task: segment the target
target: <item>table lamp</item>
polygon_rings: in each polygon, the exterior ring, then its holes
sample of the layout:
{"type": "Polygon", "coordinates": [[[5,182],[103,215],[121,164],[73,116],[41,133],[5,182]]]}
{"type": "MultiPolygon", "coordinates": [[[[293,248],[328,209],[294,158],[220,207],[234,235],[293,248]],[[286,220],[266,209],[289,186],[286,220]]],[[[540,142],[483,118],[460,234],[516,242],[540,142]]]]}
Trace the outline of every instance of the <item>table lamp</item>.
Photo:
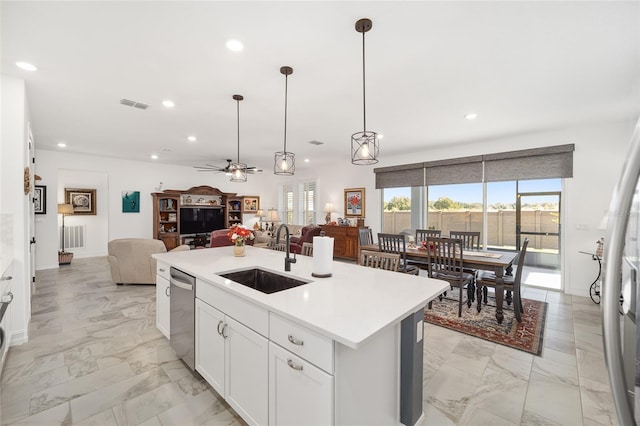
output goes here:
{"type": "Polygon", "coordinates": [[[323,210],[326,214],[325,219],[326,224],[328,224],[331,220],[331,214],[334,210],[334,207],[332,203],[326,203],[323,210]]]}
{"type": "Polygon", "coordinates": [[[58,204],[58,214],[62,214],[62,228],[61,245],[61,249],[59,253],[59,264],[69,264],[71,261],[71,253],[65,253],[65,216],[74,213],[73,206],[72,204],[58,204]]]}
{"type": "Polygon", "coordinates": [[[257,215],[259,219],[259,230],[262,231],[263,231],[262,218],[264,217],[264,213],[263,209],[258,209],[256,213],[256,217],[257,215]]]}
{"type": "Polygon", "coordinates": [[[268,212],[267,217],[267,221],[272,223],[271,224],[269,229],[272,233],[275,229],[275,224],[280,221],[280,219],[278,215],[278,211],[275,209],[269,209],[268,212]]]}

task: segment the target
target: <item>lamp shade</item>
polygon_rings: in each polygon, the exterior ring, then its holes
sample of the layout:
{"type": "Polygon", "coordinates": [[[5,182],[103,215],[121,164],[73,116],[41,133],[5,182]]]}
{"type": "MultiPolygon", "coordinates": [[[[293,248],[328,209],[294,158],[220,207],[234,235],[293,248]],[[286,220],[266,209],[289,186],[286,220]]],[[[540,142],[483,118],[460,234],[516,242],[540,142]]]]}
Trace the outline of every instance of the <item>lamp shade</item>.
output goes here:
{"type": "Polygon", "coordinates": [[[324,207],[324,208],[323,212],[330,213],[334,211],[334,207],[332,203],[326,203],[324,207]]]}
{"type": "Polygon", "coordinates": [[[271,222],[279,222],[280,220],[279,216],[278,215],[278,211],[274,209],[269,209],[268,211],[267,220],[271,222]]]}
{"type": "Polygon", "coordinates": [[[58,204],[58,213],[60,214],[67,215],[72,214],[74,213],[73,206],[72,204],[58,204]]]}
{"type": "Polygon", "coordinates": [[[258,209],[256,213],[256,216],[261,217],[261,218],[264,217],[264,213],[263,209],[258,209]]]}

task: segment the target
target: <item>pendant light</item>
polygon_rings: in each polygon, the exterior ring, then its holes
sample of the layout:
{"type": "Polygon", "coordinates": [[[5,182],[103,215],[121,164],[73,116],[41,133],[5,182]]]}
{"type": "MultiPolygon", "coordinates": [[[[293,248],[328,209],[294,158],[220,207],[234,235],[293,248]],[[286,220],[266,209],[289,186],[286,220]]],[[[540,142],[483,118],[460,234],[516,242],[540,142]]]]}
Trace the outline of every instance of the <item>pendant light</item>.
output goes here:
{"type": "Polygon", "coordinates": [[[288,66],[282,66],[280,69],[281,74],[285,75],[285,103],[284,126],[284,147],[283,151],[276,152],[274,155],[274,174],[277,175],[288,175],[286,176],[294,175],[295,169],[295,154],[286,150],[287,122],[287,109],[288,87],[288,76],[293,73],[293,69],[288,66]]]}
{"type": "Polygon", "coordinates": [[[365,33],[369,31],[372,27],[372,20],[364,18],[357,21],[355,25],[356,32],[362,33],[362,53],[363,75],[363,131],[355,133],[351,136],[351,160],[353,164],[360,165],[368,165],[378,163],[379,147],[378,142],[378,134],[373,131],[367,131],[366,124],[366,102],[365,79],[365,33]]]}
{"type": "Polygon", "coordinates": [[[237,102],[237,162],[229,164],[229,169],[231,173],[230,182],[247,182],[247,165],[240,162],[240,136],[239,113],[239,102],[244,99],[242,95],[233,95],[233,99],[237,102]]]}

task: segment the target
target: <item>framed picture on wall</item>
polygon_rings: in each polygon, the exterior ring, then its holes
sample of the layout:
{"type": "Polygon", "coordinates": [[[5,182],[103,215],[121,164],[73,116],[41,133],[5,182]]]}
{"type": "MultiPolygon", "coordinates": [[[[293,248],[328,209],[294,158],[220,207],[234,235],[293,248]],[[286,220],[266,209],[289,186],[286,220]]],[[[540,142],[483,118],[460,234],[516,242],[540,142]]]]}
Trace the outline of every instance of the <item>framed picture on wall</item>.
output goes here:
{"type": "Polygon", "coordinates": [[[140,213],[140,191],[122,191],[122,213],[140,213]]]}
{"type": "Polygon", "coordinates": [[[33,198],[34,210],[34,214],[46,214],[46,186],[35,185],[33,198]]]}
{"type": "Polygon", "coordinates": [[[344,190],[344,217],[365,217],[365,188],[351,188],[344,190]]]}
{"type": "Polygon", "coordinates": [[[96,189],[85,189],[65,188],[65,202],[73,205],[74,215],[96,215],[96,189]]]}
{"type": "Polygon", "coordinates": [[[259,206],[259,198],[260,197],[246,196],[244,198],[242,210],[243,213],[256,213],[260,207],[259,206]]]}

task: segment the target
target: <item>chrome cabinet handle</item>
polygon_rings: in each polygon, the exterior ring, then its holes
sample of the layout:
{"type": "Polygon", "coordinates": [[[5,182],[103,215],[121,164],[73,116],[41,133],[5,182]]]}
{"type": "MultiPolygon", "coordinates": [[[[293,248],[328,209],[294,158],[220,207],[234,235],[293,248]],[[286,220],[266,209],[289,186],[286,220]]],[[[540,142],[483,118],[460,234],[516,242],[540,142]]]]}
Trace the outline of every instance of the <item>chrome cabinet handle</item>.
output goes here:
{"type": "Polygon", "coordinates": [[[11,303],[14,297],[12,293],[13,292],[9,292],[9,293],[3,296],[2,297],[0,301],[4,303],[11,303]]]}
{"type": "Polygon", "coordinates": [[[290,334],[288,336],[289,343],[290,342],[295,345],[303,346],[305,341],[299,340],[295,338],[290,334]]]}
{"type": "Polygon", "coordinates": [[[170,297],[170,287],[166,287],[165,290],[165,295],[168,297],[170,297]]]}
{"type": "Polygon", "coordinates": [[[296,365],[291,359],[287,359],[287,363],[289,367],[293,369],[298,371],[302,371],[303,370],[303,366],[301,365],[296,365]]]}
{"type": "Polygon", "coordinates": [[[11,276],[8,276],[0,278],[0,281],[8,281],[12,280],[13,277],[11,276]]]}
{"type": "Polygon", "coordinates": [[[217,326],[217,331],[219,335],[222,335],[222,332],[220,328],[224,323],[222,320],[220,321],[219,322],[217,326]]]}
{"type": "Polygon", "coordinates": [[[159,268],[159,271],[161,272],[165,272],[167,271],[163,268],[159,268]]]}

